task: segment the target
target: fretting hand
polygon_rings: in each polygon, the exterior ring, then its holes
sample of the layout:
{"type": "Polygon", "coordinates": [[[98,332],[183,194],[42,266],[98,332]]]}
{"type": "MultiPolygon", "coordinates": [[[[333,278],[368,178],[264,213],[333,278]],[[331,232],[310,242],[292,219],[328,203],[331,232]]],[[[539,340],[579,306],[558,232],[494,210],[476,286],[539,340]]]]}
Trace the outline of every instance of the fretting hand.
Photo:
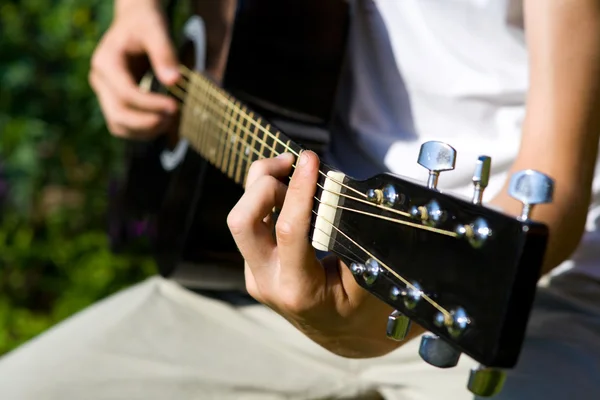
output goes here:
{"type": "Polygon", "coordinates": [[[313,152],[305,151],[300,156],[289,186],[285,186],[280,180],[290,175],[294,158],[290,153],[285,153],[276,158],[257,161],[251,166],[248,176],[245,193],[229,215],[227,222],[238,246],[246,261],[245,268],[246,287],[250,295],[279,313],[310,338],[333,353],[348,357],[372,357],[386,354],[400,345],[386,338],[385,333],[387,318],[392,309],[357,285],[352,274],[343,263],[334,257],[328,257],[321,262],[317,258],[308,240],[314,198],[319,170],[319,159],[313,152]],[[270,215],[275,206],[280,207],[281,211],[275,227],[276,240],[273,236],[273,224],[270,215]]]}

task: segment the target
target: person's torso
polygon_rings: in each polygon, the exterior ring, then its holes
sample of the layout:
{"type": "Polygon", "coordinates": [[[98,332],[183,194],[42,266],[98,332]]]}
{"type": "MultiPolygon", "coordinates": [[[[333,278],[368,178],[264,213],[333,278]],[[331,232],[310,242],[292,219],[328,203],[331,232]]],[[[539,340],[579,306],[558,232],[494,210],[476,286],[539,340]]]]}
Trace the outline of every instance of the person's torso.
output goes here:
{"type": "MultiPolygon", "coordinates": [[[[528,88],[528,56],[523,25],[522,0],[354,0],[354,10],[350,38],[348,69],[342,83],[337,127],[334,131],[329,161],[352,177],[364,178],[384,170],[426,182],[428,172],[416,162],[421,143],[431,140],[440,140],[453,146],[458,151],[455,171],[442,173],[439,180],[439,188],[469,197],[473,190],[471,181],[475,163],[479,155],[492,156],[492,175],[483,200],[489,200],[501,189],[520,144],[522,122],[525,115],[525,100],[528,88]]],[[[597,198],[600,191],[600,181],[596,179],[587,232],[573,261],[566,263],[559,271],[576,264],[576,269],[600,278],[600,238],[595,220],[600,209],[597,198]]]]}

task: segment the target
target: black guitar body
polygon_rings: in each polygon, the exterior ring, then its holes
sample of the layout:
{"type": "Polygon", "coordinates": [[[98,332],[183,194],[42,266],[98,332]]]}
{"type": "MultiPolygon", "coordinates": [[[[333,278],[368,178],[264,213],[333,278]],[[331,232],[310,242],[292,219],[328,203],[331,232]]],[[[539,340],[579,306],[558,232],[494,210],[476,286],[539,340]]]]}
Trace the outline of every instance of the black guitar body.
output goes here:
{"type": "MultiPolygon", "coordinates": [[[[238,0],[222,87],[246,103],[297,142],[318,152],[322,152],[328,144],[329,135],[327,129],[334,108],[338,81],[343,65],[349,19],[349,9],[346,0],[302,0],[281,2],[277,0],[238,0]]],[[[149,143],[129,143],[127,151],[126,175],[111,198],[111,237],[114,250],[130,251],[139,240],[131,237],[129,226],[133,223],[143,221],[151,226],[149,234],[151,250],[155,253],[161,274],[179,281],[189,287],[195,287],[195,274],[203,264],[218,264],[226,268],[241,268],[244,264],[226,225],[226,216],[243,193],[242,189],[189,147],[182,160],[172,171],[165,170],[160,160],[161,154],[168,146],[166,136],[149,143]]],[[[181,48],[190,47],[188,41],[181,48]]],[[[206,57],[211,56],[210,45],[206,57]]]]}

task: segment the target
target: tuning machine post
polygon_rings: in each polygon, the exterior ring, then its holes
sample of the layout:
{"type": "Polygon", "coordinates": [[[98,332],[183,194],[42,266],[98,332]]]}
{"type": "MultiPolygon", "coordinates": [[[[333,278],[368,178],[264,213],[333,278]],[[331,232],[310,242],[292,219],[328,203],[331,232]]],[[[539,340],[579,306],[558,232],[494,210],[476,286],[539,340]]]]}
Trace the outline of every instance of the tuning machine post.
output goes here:
{"type": "Polygon", "coordinates": [[[362,277],[364,281],[368,286],[373,285],[380,275],[382,271],[381,267],[378,261],[373,258],[368,258],[364,264],[360,263],[354,262],[350,264],[350,269],[353,275],[357,277],[362,277]]]}
{"type": "Polygon", "coordinates": [[[523,205],[522,211],[519,219],[523,221],[529,220],[533,207],[538,204],[548,203],[552,202],[554,190],[554,182],[552,178],[540,172],[531,169],[517,172],[512,177],[509,186],[509,195],[520,201],[523,205]]]}
{"type": "Polygon", "coordinates": [[[490,174],[491,166],[491,157],[483,155],[478,157],[473,175],[472,181],[474,186],[474,190],[472,200],[473,204],[481,204],[485,188],[488,186],[490,174]]]}
{"type": "Polygon", "coordinates": [[[418,163],[425,168],[429,170],[429,176],[427,184],[428,188],[433,189],[437,188],[438,179],[441,172],[455,169],[456,155],[456,150],[451,146],[445,143],[438,141],[430,141],[422,144],[420,150],[418,158],[418,163]]]}

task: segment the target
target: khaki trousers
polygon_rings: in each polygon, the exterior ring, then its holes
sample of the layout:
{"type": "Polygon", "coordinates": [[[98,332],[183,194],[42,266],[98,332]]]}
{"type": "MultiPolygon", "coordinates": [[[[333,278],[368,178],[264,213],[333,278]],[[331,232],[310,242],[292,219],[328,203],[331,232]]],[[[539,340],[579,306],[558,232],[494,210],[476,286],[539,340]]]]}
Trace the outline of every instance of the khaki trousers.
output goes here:
{"type": "MultiPolygon", "coordinates": [[[[79,313],[13,352],[0,359],[0,400],[179,399],[262,399],[361,399],[382,398],[396,400],[446,400],[473,399],[465,387],[470,369],[475,363],[464,355],[456,368],[445,370],[435,368],[422,361],[417,354],[419,339],[412,340],[393,353],[377,359],[351,360],[335,356],[313,343],[271,310],[259,305],[237,307],[193,293],[168,280],[154,277],[119,293],[79,313]]],[[[537,305],[530,325],[538,330],[530,333],[518,368],[510,374],[506,388],[497,399],[600,399],[600,325],[581,324],[573,319],[573,310],[567,312],[555,305],[549,308],[537,305]],[[577,339],[569,340],[578,332],[583,332],[577,339]]]]}

